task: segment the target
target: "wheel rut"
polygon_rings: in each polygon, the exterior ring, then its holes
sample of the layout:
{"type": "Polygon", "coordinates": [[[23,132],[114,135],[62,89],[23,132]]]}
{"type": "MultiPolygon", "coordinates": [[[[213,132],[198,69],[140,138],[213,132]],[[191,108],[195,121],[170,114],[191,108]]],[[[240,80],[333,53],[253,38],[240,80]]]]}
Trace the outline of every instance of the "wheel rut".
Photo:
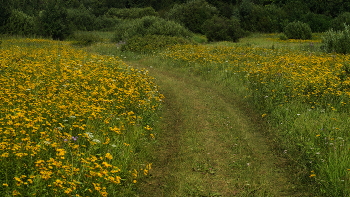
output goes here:
{"type": "MultiPolygon", "coordinates": [[[[272,141],[265,134],[265,127],[261,119],[245,101],[223,87],[214,83],[205,81],[192,75],[173,68],[147,67],[151,76],[154,76],[156,81],[165,97],[161,120],[158,126],[157,144],[154,148],[153,168],[150,172],[150,176],[145,179],[140,187],[139,196],[145,197],[152,196],[163,197],[174,196],[224,196],[306,196],[305,194],[298,192],[296,187],[290,180],[285,167],[286,163],[283,158],[275,155],[271,145],[272,141]]],[[[129,64],[137,68],[146,68],[142,65],[134,62],[129,64]]]]}

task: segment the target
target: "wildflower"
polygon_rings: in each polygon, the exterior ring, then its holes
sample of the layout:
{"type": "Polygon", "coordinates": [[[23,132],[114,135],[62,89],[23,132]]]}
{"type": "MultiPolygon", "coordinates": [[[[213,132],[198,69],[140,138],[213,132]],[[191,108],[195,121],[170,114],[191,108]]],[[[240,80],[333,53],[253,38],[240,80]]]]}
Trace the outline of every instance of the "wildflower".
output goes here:
{"type": "Polygon", "coordinates": [[[94,138],[94,137],[93,133],[89,132],[87,132],[85,133],[88,138],[94,138]]]}
{"type": "Polygon", "coordinates": [[[106,158],[110,160],[114,158],[113,157],[110,153],[106,153],[105,156],[106,158]]]}
{"type": "Polygon", "coordinates": [[[111,126],[110,130],[118,134],[121,134],[121,132],[120,128],[116,127],[114,127],[112,128],[111,126]]]}

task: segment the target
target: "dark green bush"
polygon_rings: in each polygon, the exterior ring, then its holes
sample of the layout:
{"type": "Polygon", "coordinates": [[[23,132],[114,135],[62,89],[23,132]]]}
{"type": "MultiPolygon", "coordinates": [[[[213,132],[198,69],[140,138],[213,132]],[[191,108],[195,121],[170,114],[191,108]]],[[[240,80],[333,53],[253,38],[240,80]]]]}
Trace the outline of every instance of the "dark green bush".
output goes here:
{"type": "Polygon", "coordinates": [[[125,44],[121,46],[121,50],[124,51],[128,51],[144,53],[148,53],[163,49],[177,44],[193,44],[192,42],[187,39],[180,37],[176,37],[160,35],[149,35],[145,36],[136,36],[129,39],[125,44]]]}
{"type": "Polygon", "coordinates": [[[232,41],[236,42],[239,38],[243,37],[243,31],[240,26],[239,20],[236,18],[229,19],[221,17],[215,16],[214,17],[208,20],[204,23],[202,28],[203,28],[204,33],[210,42],[211,41],[232,41]]]}
{"type": "Polygon", "coordinates": [[[284,29],[284,32],[286,36],[290,39],[311,39],[312,37],[312,32],[310,26],[307,24],[299,21],[297,22],[292,22],[287,25],[284,29]]]}
{"type": "Polygon", "coordinates": [[[103,16],[100,16],[95,19],[94,30],[109,31],[115,30],[117,25],[121,23],[122,19],[120,19],[109,17],[105,15],[101,15],[103,16]]]}
{"type": "Polygon", "coordinates": [[[106,15],[110,17],[115,17],[123,19],[134,19],[141,18],[147,16],[158,16],[158,13],[151,7],[148,7],[144,8],[126,8],[122,9],[118,8],[113,8],[109,9],[106,15]]]}
{"type": "Polygon", "coordinates": [[[77,30],[86,31],[90,31],[95,30],[95,26],[94,26],[96,19],[95,15],[92,14],[89,10],[82,6],[77,9],[68,9],[67,12],[67,18],[73,25],[76,31],[77,30]]]}
{"type": "Polygon", "coordinates": [[[36,23],[35,18],[26,14],[21,11],[15,10],[13,10],[10,16],[6,25],[6,29],[7,33],[14,35],[20,35],[25,36],[32,35],[36,34],[37,30],[36,27],[36,23]]]}
{"type": "Polygon", "coordinates": [[[208,3],[204,0],[193,0],[183,4],[177,4],[166,14],[166,18],[170,20],[174,20],[177,22],[181,24],[193,32],[198,33],[203,33],[202,28],[203,23],[207,20],[211,18],[215,15],[218,14],[218,10],[213,6],[208,3]]]}
{"type": "Polygon", "coordinates": [[[41,11],[39,15],[39,35],[45,36],[46,37],[50,37],[56,40],[62,40],[66,38],[70,35],[71,35],[73,31],[72,26],[69,20],[68,19],[68,15],[67,11],[63,6],[62,8],[62,4],[60,1],[56,1],[56,3],[48,3],[48,5],[45,10],[41,11]]]}
{"type": "Polygon", "coordinates": [[[336,31],[339,30],[344,30],[344,24],[349,25],[350,25],[350,12],[345,12],[341,14],[332,20],[331,24],[331,28],[336,31]]]}
{"type": "Polygon", "coordinates": [[[151,16],[147,16],[140,19],[126,20],[118,26],[116,32],[114,36],[113,41],[117,42],[121,41],[125,41],[135,36],[156,35],[160,35],[180,37],[189,37],[193,34],[187,29],[174,21],[170,21],[163,19],[159,17],[151,16]]]}
{"type": "Polygon", "coordinates": [[[302,20],[303,22],[308,24],[313,32],[323,32],[327,31],[330,27],[332,18],[325,15],[317,14],[309,12],[309,13],[306,14],[302,16],[302,20]]]}
{"type": "Polygon", "coordinates": [[[13,1],[11,0],[4,0],[6,1],[1,1],[0,6],[0,34],[5,33],[7,32],[6,27],[5,27],[9,17],[10,17],[11,13],[11,10],[13,6],[13,1]]]}
{"type": "Polygon", "coordinates": [[[323,43],[321,47],[326,52],[333,52],[346,54],[350,53],[350,26],[344,24],[344,30],[340,31],[335,31],[332,29],[326,32],[323,38],[323,43]]]}
{"type": "Polygon", "coordinates": [[[261,5],[257,5],[253,3],[248,0],[245,0],[240,4],[238,12],[239,12],[239,17],[241,21],[242,28],[248,31],[255,32],[264,32],[268,33],[273,32],[279,32],[283,31],[284,24],[287,19],[286,13],[280,8],[274,5],[267,5],[265,6],[261,5]]]}

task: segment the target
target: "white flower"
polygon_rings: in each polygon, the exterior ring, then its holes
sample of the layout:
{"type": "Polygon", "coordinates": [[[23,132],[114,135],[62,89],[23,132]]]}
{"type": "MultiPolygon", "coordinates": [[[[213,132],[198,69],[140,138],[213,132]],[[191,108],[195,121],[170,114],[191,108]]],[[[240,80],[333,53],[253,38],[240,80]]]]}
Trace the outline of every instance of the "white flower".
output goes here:
{"type": "Polygon", "coordinates": [[[101,143],[101,141],[97,139],[93,139],[92,141],[97,143],[101,143]]]}
{"type": "Polygon", "coordinates": [[[48,145],[52,143],[48,141],[44,141],[44,144],[48,145]]]}
{"type": "Polygon", "coordinates": [[[94,138],[94,137],[93,133],[89,132],[84,133],[89,137],[87,138],[94,138]]]}

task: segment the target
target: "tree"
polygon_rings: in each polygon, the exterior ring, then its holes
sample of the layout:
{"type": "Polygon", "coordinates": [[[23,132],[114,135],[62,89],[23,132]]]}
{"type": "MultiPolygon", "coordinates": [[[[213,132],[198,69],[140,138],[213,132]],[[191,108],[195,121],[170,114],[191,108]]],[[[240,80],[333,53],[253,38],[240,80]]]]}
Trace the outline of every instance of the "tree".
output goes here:
{"type": "Polygon", "coordinates": [[[72,29],[69,21],[67,16],[68,16],[67,10],[61,5],[63,5],[61,1],[59,0],[51,0],[47,5],[46,9],[39,13],[40,34],[47,37],[52,37],[53,39],[62,40],[64,39],[72,33],[72,29]]]}
{"type": "Polygon", "coordinates": [[[12,12],[11,12],[13,1],[11,0],[0,0],[0,29],[0,33],[6,33],[6,31],[5,26],[12,12]]]}

